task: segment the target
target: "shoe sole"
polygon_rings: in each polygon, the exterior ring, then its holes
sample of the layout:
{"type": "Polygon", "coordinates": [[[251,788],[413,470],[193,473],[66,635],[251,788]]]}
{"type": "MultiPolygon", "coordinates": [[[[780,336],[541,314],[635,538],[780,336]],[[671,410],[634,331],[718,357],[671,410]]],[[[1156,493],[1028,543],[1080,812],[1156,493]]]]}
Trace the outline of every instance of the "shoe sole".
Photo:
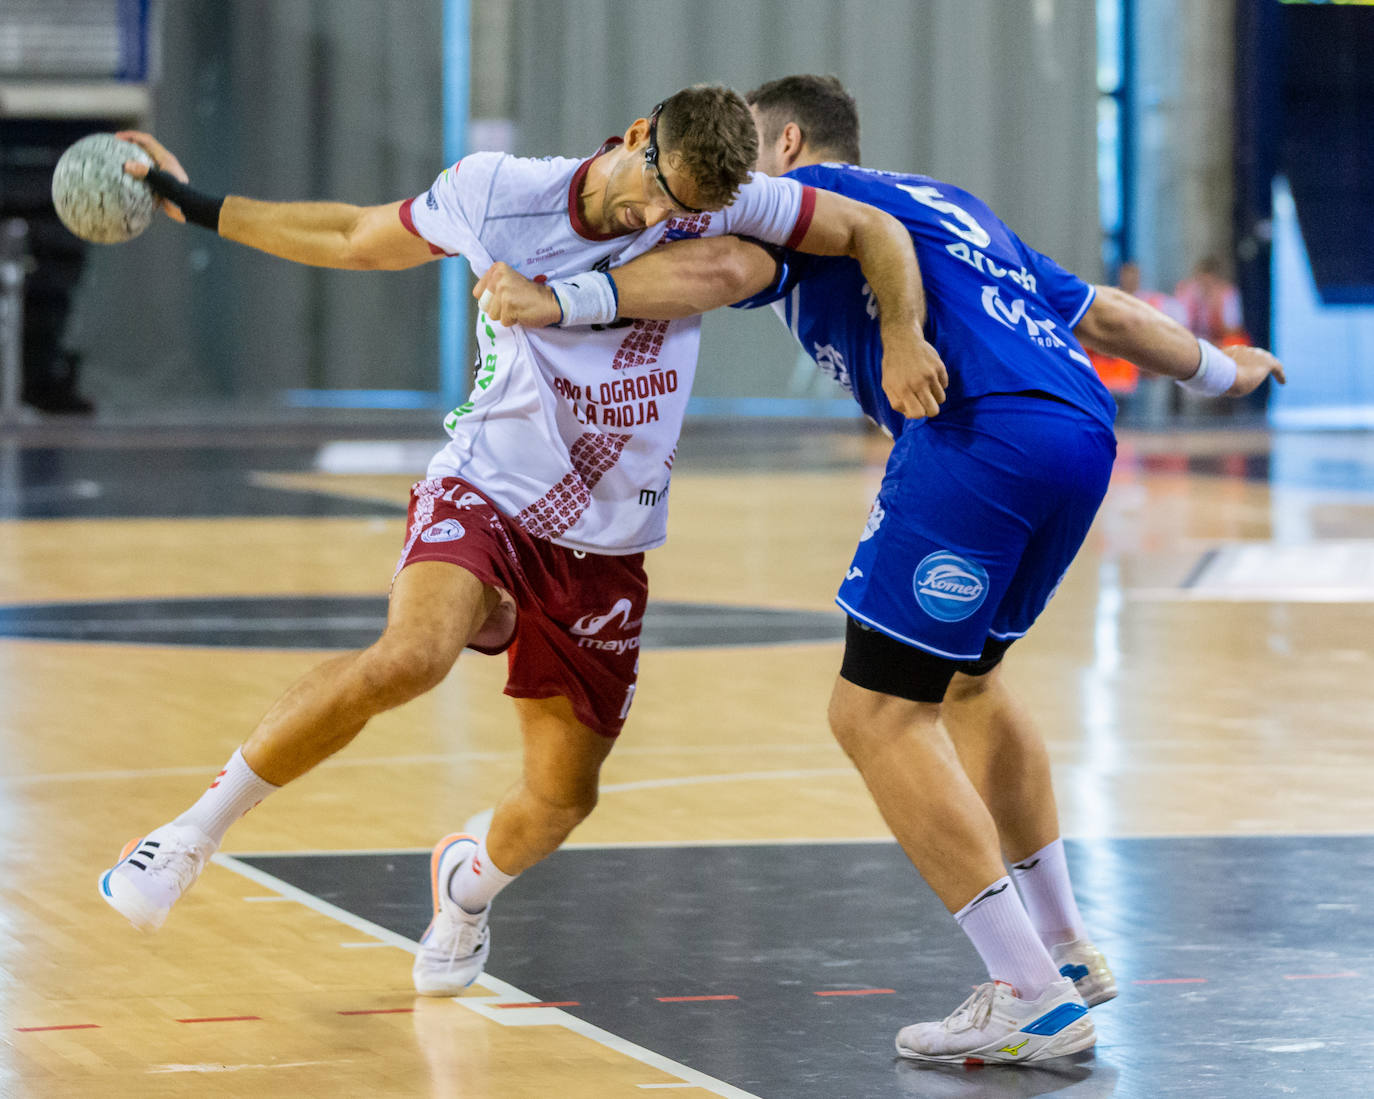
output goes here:
{"type": "Polygon", "coordinates": [[[1090,994],[1079,988],[1078,990],[1089,1008],[1095,1007],[1108,1002],[1116,998],[1118,994],[1118,988],[1114,984],[1109,987],[1100,989],[1090,994]]]}
{"type": "Polygon", "coordinates": [[[123,848],[115,865],[101,874],[98,881],[101,896],[104,901],[126,918],[135,929],[147,933],[158,931],[165,920],[168,911],[151,908],[137,891],[120,889],[117,896],[113,888],[113,873],[137,848],[144,838],[140,836],[130,840],[123,848]]]}
{"type": "Polygon", "coordinates": [[[897,1044],[897,1052],[903,1059],[927,1063],[975,1065],[989,1064],[1006,1065],[1019,1065],[1038,1064],[1061,1057],[1082,1052],[1093,1047],[1096,1041],[1096,1032],[1090,1021],[1085,1017],[1066,1028],[1052,1041],[1025,1058],[997,1056],[996,1052],[973,1052],[941,1056],[917,1053],[897,1044]],[[1042,1052],[1051,1048],[1054,1052],[1042,1052]]]}

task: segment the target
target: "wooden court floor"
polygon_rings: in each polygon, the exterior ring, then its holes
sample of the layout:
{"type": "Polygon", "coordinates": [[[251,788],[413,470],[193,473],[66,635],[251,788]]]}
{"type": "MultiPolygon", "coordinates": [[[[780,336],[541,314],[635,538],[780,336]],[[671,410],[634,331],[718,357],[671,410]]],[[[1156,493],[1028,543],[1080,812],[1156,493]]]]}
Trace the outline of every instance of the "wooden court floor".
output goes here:
{"type": "MultiPolygon", "coordinates": [[[[127,840],[189,805],[277,694],[324,655],[312,649],[15,637],[0,629],[0,1096],[558,1096],[562,1099],[749,1094],[545,1009],[503,1015],[490,1006],[521,994],[496,980],[457,1002],[415,999],[404,945],[339,922],[327,904],[301,904],[228,865],[212,866],[157,937],[139,937],[97,899],[95,880],[127,840]]],[[[1038,718],[1050,747],[1067,837],[1361,835],[1374,832],[1374,449],[1366,437],[1288,439],[1236,432],[1123,436],[1116,477],[1089,541],[1036,630],[1007,657],[1006,674],[1038,718]]],[[[183,448],[161,441],[77,439],[72,447],[18,437],[0,445],[0,603],[12,624],[36,607],[238,597],[381,596],[392,574],[412,469],[401,469],[423,441],[361,451],[351,473],[309,459],[325,448],[216,444],[213,459],[187,474],[183,448]],[[159,482],[195,497],[195,506],[169,505],[159,482]]],[[[823,723],[841,645],[828,639],[781,644],[701,645],[645,651],[632,719],[605,769],[602,804],[573,840],[584,845],[882,839],[886,829],[823,723]]],[[[777,460],[743,431],[687,446],[673,478],[670,542],[648,559],[653,601],[826,613],[881,475],[882,443],[851,431],[819,431],[787,442],[805,460],[777,460]]],[[[519,767],[501,660],[467,655],[434,693],[375,721],[347,751],[274,797],[231,831],[223,853],[420,850],[496,799],[519,767]]]]}

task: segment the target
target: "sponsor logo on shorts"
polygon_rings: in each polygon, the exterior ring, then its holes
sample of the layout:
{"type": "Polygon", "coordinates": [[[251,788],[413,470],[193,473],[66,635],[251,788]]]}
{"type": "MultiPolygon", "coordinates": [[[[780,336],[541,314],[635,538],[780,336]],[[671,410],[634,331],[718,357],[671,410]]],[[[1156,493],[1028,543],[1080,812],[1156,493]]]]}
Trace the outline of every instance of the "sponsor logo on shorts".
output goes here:
{"type": "Polygon", "coordinates": [[[445,519],[425,529],[420,537],[423,542],[430,543],[436,543],[453,541],[462,538],[465,533],[464,527],[456,519],[445,519]]]}
{"type": "Polygon", "coordinates": [[[607,614],[599,615],[588,614],[577,620],[569,629],[573,634],[584,637],[596,635],[604,628],[618,618],[620,627],[624,629],[630,626],[629,617],[634,607],[628,598],[619,598],[607,614]]]}
{"type": "Polygon", "coordinates": [[[465,492],[464,494],[453,501],[455,509],[465,509],[471,507],[478,507],[485,506],[487,502],[484,498],[477,494],[472,492],[465,492]]]}
{"type": "Polygon", "coordinates": [[[923,558],[913,574],[913,590],[918,603],[924,611],[939,621],[950,622],[960,621],[972,615],[984,603],[988,588],[987,572],[977,563],[948,551],[938,551],[923,558]]]}
{"type": "Polygon", "coordinates": [[[639,636],[617,639],[606,639],[596,636],[608,628],[612,632],[637,630],[643,619],[630,620],[633,604],[629,598],[619,598],[607,613],[598,615],[588,614],[579,619],[569,628],[571,633],[579,638],[578,647],[624,653],[639,648],[639,636]]]}
{"type": "Polygon", "coordinates": [[[852,565],[847,572],[844,580],[852,580],[858,578],[862,578],[864,574],[861,568],[852,565]]]}

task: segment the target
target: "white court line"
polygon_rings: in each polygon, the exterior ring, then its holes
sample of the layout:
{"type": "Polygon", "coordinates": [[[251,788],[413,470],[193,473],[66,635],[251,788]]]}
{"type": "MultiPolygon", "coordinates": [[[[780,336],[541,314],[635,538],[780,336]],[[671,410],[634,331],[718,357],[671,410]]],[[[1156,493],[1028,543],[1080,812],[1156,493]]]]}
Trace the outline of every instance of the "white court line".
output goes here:
{"type": "MultiPolygon", "coordinates": [[[[23,786],[84,781],[110,781],[188,776],[212,777],[220,762],[171,767],[50,773],[21,776],[0,776],[0,787],[7,785],[23,786]]],[[[406,765],[426,765],[469,762],[494,762],[523,758],[520,749],[416,754],[376,757],[335,757],[321,764],[321,769],[406,765]]],[[[625,745],[616,748],[617,759],[632,756],[697,756],[758,753],[760,749],[753,745],[696,746],[686,747],[625,745]]],[[[767,752],[824,752],[832,755],[835,750],[831,743],[767,745],[767,752]]]]}
{"type": "MultiPolygon", "coordinates": [[[[533,1008],[505,1012],[494,1004],[515,1002],[536,1003],[537,998],[489,974],[484,974],[477,983],[494,993],[489,997],[458,996],[453,1001],[495,1022],[509,1026],[558,1025],[612,1050],[724,1099],[762,1099],[757,1096],[681,1064],[556,1008],[533,1008]]],[[[231,856],[217,853],[212,861],[377,940],[413,954],[417,949],[416,943],[392,931],[338,907],[231,856]]]]}
{"type": "Polygon", "coordinates": [[[285,1063],[261,1064],[230,1064],[214,1063],[192,1064],[168,1064],[152,1067],[145,1071],[150,1074],[180,1073],[184,1072],[207,1073],[233,1072],[247,1070],[261,1070],[284,1069],[320,1065],[333,1065],[353,1063],[350,1059],[342,1061],[308,1061],[285,1063]]]}

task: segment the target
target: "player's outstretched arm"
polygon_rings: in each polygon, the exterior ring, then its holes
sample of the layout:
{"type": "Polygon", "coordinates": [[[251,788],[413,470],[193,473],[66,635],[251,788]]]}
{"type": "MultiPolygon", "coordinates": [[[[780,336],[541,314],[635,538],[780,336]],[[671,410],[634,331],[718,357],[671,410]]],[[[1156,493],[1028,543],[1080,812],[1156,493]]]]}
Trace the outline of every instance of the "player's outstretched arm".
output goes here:
{"type": "Polygon", "coordinates": [[[216,231],[222,237],[295,262],[315,266],[359,270],[395,270],[412,267],[439,258],[424,240],[407,230],[399,217],[400,202],[366,207],[340,203],[310,202],[289,203],[265,202],[234,195],[218,198],[189,189],[189,177],[175,156],[149,134],[127,130],[116,135],[137,144],[150,154],[162,175],[149,176],[148,166],[130,160],[124,170],[136,178],[146,178],[167,215],[177,221],[189,220],[216,231]]]}
{"type": "Polygon", "coordinates": [[[1115,287],[1097,286],[1095,298],[1074,332],[1085,346],[1111,356],[1126,359],[1152,374],[1173,378],[1200,393],[1238,397],[1252,393],[1271,374],[1281,385],[1286,381],[1282,365],[1272,354],[1260,348],[1242,347],[1219,349],[1195,338],[1188,329],[1145,302],[1115,287]]]}

